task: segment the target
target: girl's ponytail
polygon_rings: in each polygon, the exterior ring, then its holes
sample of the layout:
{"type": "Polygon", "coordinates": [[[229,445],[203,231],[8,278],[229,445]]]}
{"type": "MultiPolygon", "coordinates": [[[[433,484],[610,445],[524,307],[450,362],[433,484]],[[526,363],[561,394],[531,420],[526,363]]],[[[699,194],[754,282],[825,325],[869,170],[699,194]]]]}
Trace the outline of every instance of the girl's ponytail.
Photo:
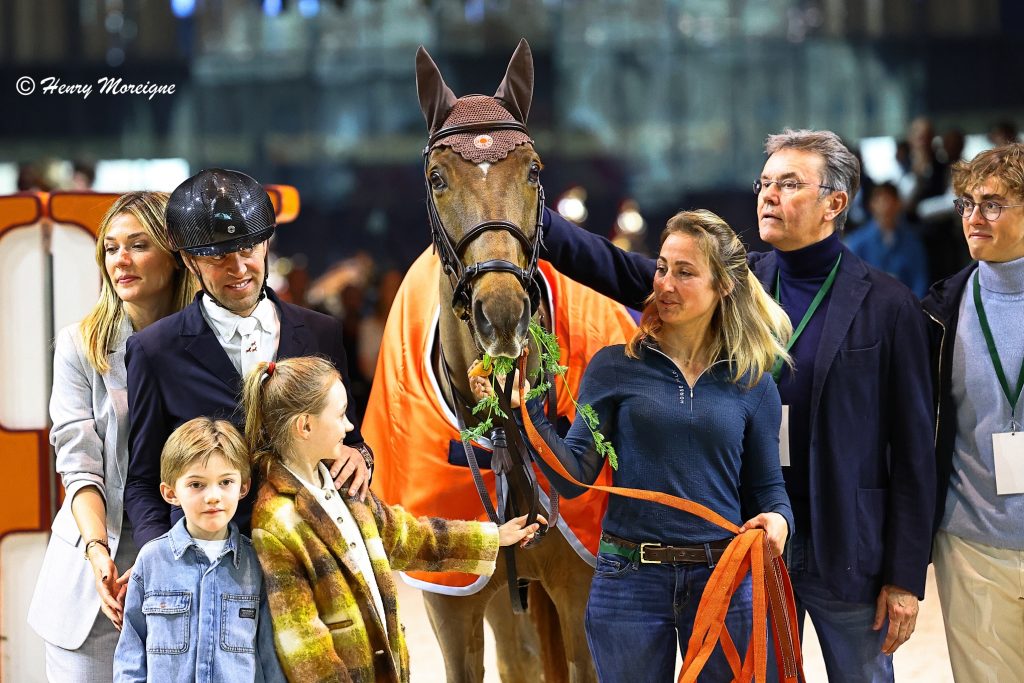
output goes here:
{"type": "Polygon", "coordinates": [[[250,370],[244,381],[242,391],[242,406],[245,419],[245,436],[254,470],[265,476],[271,464],[282,459],[287,452],[290,442],[289,430],[296,417],[304,413],[319,414],[326,404],[327,396],[334,381],[340,379],[340,375],[329,360],[314,356],[287,359],[277,363],[260,362],[250,370]]]}

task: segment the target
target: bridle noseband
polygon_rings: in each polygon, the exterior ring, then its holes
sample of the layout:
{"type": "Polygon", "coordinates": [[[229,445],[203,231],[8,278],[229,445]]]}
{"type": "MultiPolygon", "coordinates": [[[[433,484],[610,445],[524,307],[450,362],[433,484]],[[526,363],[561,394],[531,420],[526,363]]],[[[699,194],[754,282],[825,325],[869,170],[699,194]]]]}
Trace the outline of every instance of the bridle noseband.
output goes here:
{"type": "Polygon", "coordinates": [[[446,274],[453,283],[452,308],[463,321],[471,321],[471,288],[474,280],[485,273],[504,272],[514,275],[529,295],[532,312],[537,310],[540,299],[540,289],[535,280],[541,244],[544,197],[543,186],[537,181],[538,198],[534,236],[530,237],[517,225],[507,220],[499,219],[486,220],[472,227],[454,244],[446,231],[437,209],[428,175],[430,153],[439,140],[456,134],[503,130],[513,130],[529,135],[526,126],[518,121],[506,120],[460,124],[442,128],[431,135],[423,151],[424,165],[424,179],[427,193],[428,215],[434,247],[446,274]],[[465,266],[461,260],[469,245],[482,234],[491,231],[503,231],[514,237],[522,246],[528,257],[527,268],[521,268],[516,264],[503,259],[492,259],[465,266]]]}

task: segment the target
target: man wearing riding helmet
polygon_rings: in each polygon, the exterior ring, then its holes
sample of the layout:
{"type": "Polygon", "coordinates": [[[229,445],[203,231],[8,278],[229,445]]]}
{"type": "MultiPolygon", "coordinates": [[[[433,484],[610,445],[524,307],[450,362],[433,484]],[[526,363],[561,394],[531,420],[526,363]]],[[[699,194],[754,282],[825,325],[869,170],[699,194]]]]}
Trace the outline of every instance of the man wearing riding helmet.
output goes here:
{"type": "MultiPolygon", "coordinates": [[[[160,495],[160,453],[169,434],[181,424],[197,416],[228,419],[241,428],[244,418],[237,406],[243,377],[255,363],[305,355],[322,355],[332,361],[349,387],[340,323],[333,318],[281,301],[266,284],[268,242],[276,226],[276,216],[268,194],[253,178],[234,170],[206,169],[185,181],[171,193],[166,215],[169,240],[179,259],[198,277],[202,290],[189,306],[131,336],[126,353],[129,412],[129,461],[124,503],[139,546],[167,532],[181,515],[180,509],[172,510],[160,495]]],[[[372,456],[357,427],[345,439],[346,447],[330,469],[339,488],[346,482],[350,494],[366,495],[372,456]]],[[[252,497],[241,499],[234,521],[248,534],[252,497]]],[[[348,418],[355,425],[359,424],[351,398],[348,403],[348,418]]]]}

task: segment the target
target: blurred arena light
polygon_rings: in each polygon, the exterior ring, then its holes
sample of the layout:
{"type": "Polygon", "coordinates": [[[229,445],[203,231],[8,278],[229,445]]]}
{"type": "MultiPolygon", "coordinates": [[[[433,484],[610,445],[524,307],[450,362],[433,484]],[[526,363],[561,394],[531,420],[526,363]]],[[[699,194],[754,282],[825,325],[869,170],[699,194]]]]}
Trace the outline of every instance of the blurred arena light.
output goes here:
{"type": "Polygon", "coordinates": [[[282,0],[263,0],[263,11],[267,16],[274,17],[278,16],[281,12],[282,8],[282,0]]]}
{"type": "Polygon", "coordinates": [[[318,15],[320,8],[320,0],[298,0],[297,7],[299,14],[304,17],[312,17],[318,15]]]}
{"type": "Polygon", "coordinates": [[[171,0],[171,6],[172,12],[176,18],[185,19],[192,16],[196,7],[196,0],[171,0]]]}
{"type": "Polygon", "coordinates": [[[616,231],[627,236],[633,236],[642,234],[646,229],[646,222],[640,213],[636,201],[631,199],[623,200],[616,222],[616,231]]]}
{"type": "Polygon", "coordinates": [[[979,153],[992,148],[993,144],[986,134],[970,134],[965,136],[963,159],[970,160],[979,153]]]}
{"type": "Polygon", "coordinates": [[[556,209],[558,213],[567,219],[577,224],[581,224],[588,218],[588,213],[586,205],[587,192],[582,186],[574,186],[565,192],[556,202],[556,209]]]}
{"type": "Polygon", "coordinates": [[[18,168],[16,163],[8,162],[0,163],[0,195],[11,194],[17,191],[18,168]]]}
{"type": "Polygon", "coordinates": [[[862,160],[862,172],[876,182],[898,182],[903,173],[896,159],[896,151],[897,143],[895,138],[891,136],[861,138],[859,148],[862,160]]]}
{"type": "Polygon", "coordinates": [[[183,158],[169,158],[165,159],[126,159],[102,160],[97,162],[93,189],[100,192],[121,192],[137,190],[171,191],[190,175],[189,163],[183,158]]]}
{"type": "MultiPolygon", "coordinates": [[[[863,137],[859,142],[859,147],[862,160],[862,172],[876,182],[889,182],[898,183],[905,173],[897,161],[896,156],[897,139],[891,136],[863,137]]],[[[992,147],[992,143],[985,134],[970,134],[965,136],[965,143],[963,153],[963,159],[970,160],[977,154],[992,147]]]]}

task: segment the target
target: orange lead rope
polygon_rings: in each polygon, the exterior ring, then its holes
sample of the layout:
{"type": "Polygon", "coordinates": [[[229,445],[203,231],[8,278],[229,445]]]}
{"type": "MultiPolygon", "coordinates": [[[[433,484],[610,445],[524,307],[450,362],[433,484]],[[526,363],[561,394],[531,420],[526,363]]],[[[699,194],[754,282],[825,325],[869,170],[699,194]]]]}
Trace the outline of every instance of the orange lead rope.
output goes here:
{"type": "MultiPolygon", "coordinates": [[[[538,433],[526,409],[525,401],[520,401],[520,410],[528,439],[545,463],[566,480],[577,486],[631,498],[654,502],[696,515],[736,535],[713,570],[702,596],[678,681],[685,683],[694,683],[718,642],[721,646],[734,675],[734,683],[767,682],[767,630],[764,626],[770,617],[779,678],[784,683],[805,682],[797,626],[795,602],[789,577],[782,559],[773,555],[764,529],[752,529],[740,534],[737,526],[717,513],[697,503],[664,493],[638,489],[583,484],[569,474],[538,433]],[[748,649],[742,662],[733,640],[724,625],[731,598],[749,572],[752,576],[753,592],[753,631],[748,649]]],[[[525,397],[526,353],[519,358],[520,397],[525,397]]]]}

